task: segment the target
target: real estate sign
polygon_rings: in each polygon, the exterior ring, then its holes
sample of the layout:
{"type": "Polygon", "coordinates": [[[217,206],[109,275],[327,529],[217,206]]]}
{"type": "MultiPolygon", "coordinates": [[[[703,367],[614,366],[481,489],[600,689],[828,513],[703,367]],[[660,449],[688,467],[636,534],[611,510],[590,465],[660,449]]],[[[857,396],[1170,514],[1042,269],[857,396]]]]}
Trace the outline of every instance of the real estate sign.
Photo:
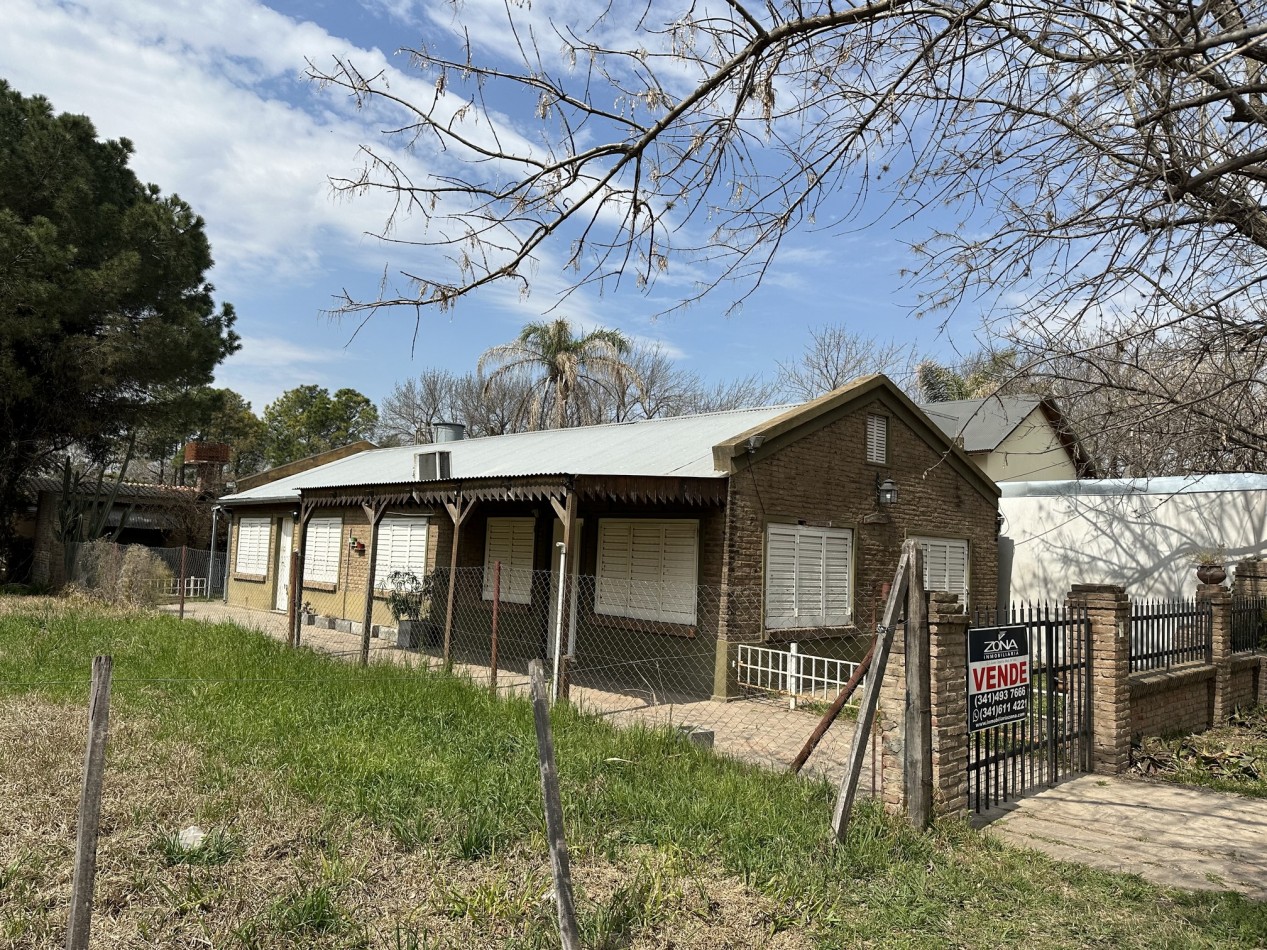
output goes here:
{"type": "Polygon", "coordinates": [[[1030,688],[1030,658],[1028,630],[1022,625],[968,629],[968,667],[967,672],[968,726],[970,733],[1007,723],[1025,719],[1028,711],[1030,688]]]}

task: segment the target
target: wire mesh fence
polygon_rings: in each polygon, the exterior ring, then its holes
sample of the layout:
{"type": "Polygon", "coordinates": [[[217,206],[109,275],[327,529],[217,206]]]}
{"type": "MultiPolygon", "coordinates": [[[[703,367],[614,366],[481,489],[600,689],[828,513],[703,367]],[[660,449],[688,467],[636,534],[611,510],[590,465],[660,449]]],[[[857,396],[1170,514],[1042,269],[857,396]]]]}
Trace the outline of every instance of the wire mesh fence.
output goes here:
{"type": "Polygon", "coordinates": [[[226,565],[224,553],[185,547],[158,548],[141,545],[122,545],[104,540],[69,545],[70,576],[75,585],[110,600],[142,606],[180,598],[183,589],[185,599],[202,599],[223,597],[226,565]]]}

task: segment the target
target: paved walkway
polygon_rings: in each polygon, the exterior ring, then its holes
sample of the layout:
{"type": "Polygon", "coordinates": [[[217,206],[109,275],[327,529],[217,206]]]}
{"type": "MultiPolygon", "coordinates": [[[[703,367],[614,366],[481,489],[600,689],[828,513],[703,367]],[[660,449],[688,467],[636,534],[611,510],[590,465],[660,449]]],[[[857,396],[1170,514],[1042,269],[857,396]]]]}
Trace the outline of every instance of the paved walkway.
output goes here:
{"type": "Polygon", "coordinates": [[[1106,870],[1135,873],[1155,883],[1189,890],[1230,889],[1256,900],[1267,900],[1267,801],[1150,781],[1085,774],[1041,793],[1001,807],[981,818],[991,821],[986,832],[1010,844],[1040,850],[1057,859],[1081,863],[1106,870]]]}

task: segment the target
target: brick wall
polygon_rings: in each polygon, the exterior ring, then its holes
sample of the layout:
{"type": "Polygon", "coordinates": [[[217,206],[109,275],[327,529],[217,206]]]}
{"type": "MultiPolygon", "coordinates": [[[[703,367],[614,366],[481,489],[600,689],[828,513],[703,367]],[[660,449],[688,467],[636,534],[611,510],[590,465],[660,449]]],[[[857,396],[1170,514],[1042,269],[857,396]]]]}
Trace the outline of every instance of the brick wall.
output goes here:
{"type": "Polygon", "coordinates": [[[1256,656],[1241,656],[1232,658],[1229,688],[1229,705],[1232,709],[1249,707],[1258,703],[1259,681],[1261,666],[1260,658],[1256,656]]]}
{"type": "MultiPolygon", "coordinates": [[[[794,441],[776,437],[747,458],[736,459],[737,470],[729,480],[723,572],[725,586],[762,591],[766,525],[780,521],[849,528],[854,532],[853,611],[855,626],[871,629],[870,620],[895,569],[903,540],[916,534],[968,540],[970,605],[995,606],[997,586],[997,499],[981,495],[957,468],[905,421],[905,415],[881,392],[794,441]],[[889,464],[877,465],[865,461],[866,417],[870,412],[889,418],[889,464]],[[893,479],[899,487],[899,503],[880,512],[876,502],[876,476],[893,479]]],[[[765,637],[758,597],[745,599],[753,608],[729,610],[723,635],[730,641],[755,642],[765,637]]],[[[779,639],[806,639],[842,630],[778,633],[779,639]]]]}
{"type": "Polygon", "coordinates": [[[1130,677],[1130,729],[1133,737],[1154,736],[1204,731],[1210,726],[1216,668],[1210,664],[1191,664],[1185,669],[1175,669],[1168,672],[1137,673],[1130,677]]]}
{"type": "Polygon", "coordinates": [[[242,508],[235,510],[229,544],[227,566],[227,599],[230,604],[256,609],[269,610],[274,609],[277,578],[276,571],[277,546],[279,538],[279,524],[282,517],[290,517],[295,506],[289,505],[284,508],[242,508]],[[265,575],[251,576],[239,574],[236,569],[239,533],[243,518],[265,517],[270,519],[269,555],[265,575]]]}

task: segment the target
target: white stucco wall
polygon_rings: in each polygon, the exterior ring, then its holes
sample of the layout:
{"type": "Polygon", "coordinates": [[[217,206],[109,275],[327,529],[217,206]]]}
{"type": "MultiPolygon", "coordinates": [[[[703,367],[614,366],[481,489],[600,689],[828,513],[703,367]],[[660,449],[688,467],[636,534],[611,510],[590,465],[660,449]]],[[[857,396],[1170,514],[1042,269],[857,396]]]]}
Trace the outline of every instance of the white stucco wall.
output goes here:
{"type": "Polygon", "coordinates": [[[1022,480],[1063,480],[1077,478],[1077,470],[1068,452],[1040,409],[1036,408],[990,453],[973,453],[972,457],[984,470],[989,477],[998,483],[1022,480]]]}
{"type": "Polygon", "coordinates": [[[1253,554],[1267,555],[1267,474],[1242,474],[1165,478],[1003,483],[1000,510],[1005,519],[1000,542],[1000,600],[1062,600],[1073,583],[1110,583],[1123,585],[1131,596],[1141,598],[1192,597],[1197,583],[1190,557],[1196,550],[1222,545],[1228,551],[1228,565],[1253,554]]]}

